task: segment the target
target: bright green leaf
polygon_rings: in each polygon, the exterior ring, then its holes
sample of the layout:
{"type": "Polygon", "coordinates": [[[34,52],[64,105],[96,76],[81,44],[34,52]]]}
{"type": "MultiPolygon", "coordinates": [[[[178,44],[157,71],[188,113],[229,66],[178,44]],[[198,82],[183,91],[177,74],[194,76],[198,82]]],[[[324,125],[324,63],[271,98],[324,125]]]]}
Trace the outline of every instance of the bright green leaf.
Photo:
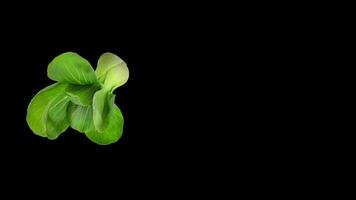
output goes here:
{"type": "Polygon", "coordinates": [[[48,65],[48,77],[53,80],[61,82],[69,83],[79,85],[84,85],[96,83],[97,79],[94,71],[89,62],[76,53],[71,52],[67,52],[55,57],[53,61],[48,65]]]}
{"type": "Polygon", "coordinates": [[[105,79],[106,76],[109,70],[110,70],[117,65],[121,65],[119,64],[125,63],[123,60],[114,54],[110,53],[105,53],[100,56],[100,57],[97,64],[97,69],[96,67],[95,73],[98,79],[101,83],[104,83],[105,79]]]}
{"type": "Polygon", "coordinates": [[[69,97],[65,93],[65,89],[67,86],[67,84],[56,83],[41,90],[31,101],[27,110],[27,114],[26,119],[29,126],[34,133],[38,135],[43,137],[47,137],[50,139],[55,139],[68,128],[69,124],[66,114],[69,97]]]}
{"type": "Polygon", "coordinates": [[[105,53],[99,58],[97,67],[95,72],[99,81],[104,84],[104,87],[111,91],[112,91],[118,87],[126,83],[129,77],[129,71],[127,66],[125,62],[120,58],[114,54],[110,53],[105,53]]]}
{"type": "Polygon", "coordinates": [[[92,141],[100,145],[108,145],[117,142],[121,137],[123,132],[123,128],[124,122],[123,116],[119,108],[115,105],[114,105],[113,109],[113,113],[110,117],[108,126],[106,130],[102,133],[99,132],[94,129],[90,130],[91,131],[86,132],[86,136],[92,141]]]}
{"type": "Polygon", "coordinates": [[[90,130],[90,129],[94,129],[93,120],[93,114],[92,107],[90,106],[82,106],[71,103],[68,109],[68,113],[70,122],[72,128],[78,131],[83,133],[90,130]]]}
{"type": "Polygon", "coordinates": [[[47,137],[52,140],[55,139],[69,127],[69,122],[67,116],[67,108],[69,100],[68,96],[63,96],[53,101],[48,111],[47,126],[47,137]]]}
{"type": "Polygon", "coordinates": [[[72,84],[67,87],[66,92],[71,98],[71,101],[75,104],[83,106],[91,106],[92,104],[93,97],[94,93],[100,89],[100,85],[96,84],[88,85],[81,86],[83,85],[72,85],[72,84]]]}
{"type": "Polygon", "coordinates": [[[114,102],[115,95],[114,95],[110,93],[106,90],[105,89],[101,89],[94,94],[93,101],[93,117],[94,125],[97,131],[102,132],[104,132],[108,125],[110,116],[112,113],[114,102]]]}

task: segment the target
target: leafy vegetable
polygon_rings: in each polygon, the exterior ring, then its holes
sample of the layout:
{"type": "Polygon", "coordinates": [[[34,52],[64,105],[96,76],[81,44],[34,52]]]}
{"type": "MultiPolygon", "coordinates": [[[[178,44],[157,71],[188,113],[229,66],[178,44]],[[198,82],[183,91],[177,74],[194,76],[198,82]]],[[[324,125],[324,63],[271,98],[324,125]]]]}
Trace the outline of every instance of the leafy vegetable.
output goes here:
{"type": "Polygon", "coordinates": [[[45,88],[36,94],[28,106],[26,120],[29,126],[34,133],[38,135],[52,140],[55,139],[69,127],[83,133],[92,141],[100,145],[106,145],[111,144],[119,140],[122,134],[124,121],[123,116],[119,108],[115,104],[115,97],[113,91],[127,82],[129,76],[129,72],[126,63],[117,56],[111,53],[105,53],[99,58],[96,71],[94,71],[89,62],[76,53],[70,52],[66,52],[56,57],[48,66],[48,77],[58,82],[45,88]]]}

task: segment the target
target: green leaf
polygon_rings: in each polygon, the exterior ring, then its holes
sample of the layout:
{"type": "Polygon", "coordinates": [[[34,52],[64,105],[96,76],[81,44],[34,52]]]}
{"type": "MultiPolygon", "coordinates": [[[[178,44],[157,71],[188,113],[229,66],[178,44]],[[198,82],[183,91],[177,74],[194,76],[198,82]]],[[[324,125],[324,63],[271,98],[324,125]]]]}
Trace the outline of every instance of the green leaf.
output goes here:
{"type": "Polygon", "coordinates": [[[97,84],[87,85],[81,86],[83,85],[73,85],[71,84],[67,87],[66,92],[71,98],[71,101],[76,104],[78,105],[85,106],[91,106],[92,104],[93,97],[94,93],[100,89],[101,87],[101,86],[97,84]]]}
{"type": "Polygon", "coordinates": [[[105,79],[106,76],[109,70],[110,70],[117,65],[124,63],[124,61],[120,58],[114,54],[110,53],[107,52],[107,53],[102,54],[99,59],[97,65],[95,72],[98,79],[101,83],[104,83],[105,79]]]}
{"type": "Polygon", "coordinates": [[[96,83],[97,79],[94,71],[89,62],[76,53],[71,52],[67,52],[55,57],[53,61],[48,65],[48,77],[53,80],[61,82],[69,83],[79,85],[84,85],[96,83]]]}
{"type": "Polygon", "coordinates": [[[109,122],[107,129],[102,133],[99,132],[94,129],[89,130],[85,133],[86,135],[91,141],[100,145],[108,145],[116,142],[121,138],[123,131],[124,119],[122,114],[119,108],[115,105],[114,105],[113,109],[113,113],[114,114],[110,115],[109,122]]]}
{"type": "Polygon", "coordinates": [[[113,109],[115,95],[112,94],[103,88],[95,93],[93,99],[93,119],[94,125],[97,131],[102,132],[104,132],[107,127],[109,123],[109,119],[113,109]]]}
{"type": "Polygon", "coordinates": [[[110,53],[105,53],[99,58],[98,62],[97,67],[95,72],[99,81],[104,85],[104,87],[111,91],[115,90],[118,87],[126,83],[129,77],[129,71],[127,66],[125,62],[120,58],[114,54],[110,53]]]}
{"type": "Polygon", "coordinates": [[[55,139],[68,128],[69,124],[68,120],[66,115],[67,107],[69,101],[69,97],[65,93],[65,89],[67,86],[67,84],[57,83],[43,89],[37,94],[35,96],[30,103],[27,110],[27,114],[26,119],[29,126],[34,133],[38,135],[43,137],[47,137],[50,139],[55,139]]]}
{"type": "Polygon", "coordinates": [[[69,127],[69,122],[67,118],[67,108],[69,100],[70,99],[66,96],[62,96],[61,98],[58,98],[52,102],[48,112],[47,125],[47,137],[52,140],[55,139],[69,127]]]}
{"type": "Polygon", "coordinates": [[[71,103],[68,109],[69,118],[70,122],[72,128],[82,133],[84,133],[92,129],[94,129],[93,120],[93,114],[92,107],[90,106],[82,106],[71,103]]]}

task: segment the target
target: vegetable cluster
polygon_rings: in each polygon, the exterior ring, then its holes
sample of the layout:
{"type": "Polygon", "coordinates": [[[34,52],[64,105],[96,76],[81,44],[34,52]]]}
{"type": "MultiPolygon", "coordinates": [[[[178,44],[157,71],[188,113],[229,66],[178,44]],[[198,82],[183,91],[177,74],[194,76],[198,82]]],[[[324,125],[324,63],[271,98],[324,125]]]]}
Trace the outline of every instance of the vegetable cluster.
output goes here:
{"type": "Polygon", "coordinates": [[[58,82],[45,88],[36,94],[28,106],[26,120],[32,131],[37,135],[53,140],[55,139],[69,127],[85,134],[91,141],[100,145],[107,145],[115,142],[119,140],[122,134],[124,121],[123,116],[118,106],[114,104],[115,97],[113,91],[127,82],[129,76],[129,72],[126,63],[117,56],[111,53],[105,53],[99,58],[95,72],[89,62],[78,54],[71,52],[66,52],[56,57],[48,66],[47,74],[50,79],[58,82]]]}

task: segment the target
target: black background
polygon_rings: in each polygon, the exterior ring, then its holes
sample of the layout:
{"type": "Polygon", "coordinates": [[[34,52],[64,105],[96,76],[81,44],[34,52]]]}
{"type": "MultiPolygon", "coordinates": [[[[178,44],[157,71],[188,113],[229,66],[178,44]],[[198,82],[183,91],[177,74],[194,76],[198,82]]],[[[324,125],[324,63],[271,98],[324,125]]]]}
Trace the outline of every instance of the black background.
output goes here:
{"type": "MultiPolygon", "coordinates": [[[[234,195],[242,185],[253,190],[249,194],[264,193],[256,189],[256,185],[280,193],[279,185],[290,186],[289,182],[299,175],[300,169],[293,169],[305,155],[294,157],[304,151],[303,141],[310,141],[309,128],[302,126],[309,112],[301,109],[299,98],[305,96],[302,86],[309,87],[305,74],[312,74],[310,63],[305,57],[314,57],[316,50],[307,43],[313,43],[312,30],[303,26],[309,23],[313,28],[322,18],[312,21],[307,17],[300,22],[300,16],[305,16],[304,12],[295,5],[283,7],[267,4],[271,7],[257,3],[251,6],[235,6],[204,3],[158,3],[149,2],[132,6],[103,3],[87,10],[82,5],[77,8],[70,3],[63,2],[41,9],[43,13],[28,9],[27,13],[20,12],[17,5],[11,14],[0,13],[1,17],[1,122],[0,151],[2,171],[12,175],[34,175],[31,180],[41,176],[60,174],[71,172],[76,175],[82,171],[88,179],[104,177],[115,181],[113,192],[125,191],[115,184],[125,183],[123,176],[134,182],[128,186],[155,187],[152,193],[173,190],[173,195],[196,190],[202,185],[202,194],[218,193],[225,194],[231,187],[234,195]],[[100,55],[107,51],[117,54],[127,62],[130,72],[130,78],[127,84],[116,90],[117,97],[116,102],[122,110],[126,121],[124,133],[120,141],[110,146],[98,146],[76,132],[68,130],[55,141],[50,141],[33,134],[26,124],[26,109],[32,97],[42,88],[52,83],[46,76],[47,65],[55,56],[67,51],[75,51],[91,62],[94,66],[100,55]],[[280,184],[276,187],[271,183],[276,180],[280,184]],[[155,185],[153,181],[158,181],[159,188],[155,185]],[[280,174],[284,179],[275,178],[280,174]]],[[[93,182],[93,185],[108,185],[106,180],[93,182]]],[[[310,164],[306,164],[300,168],[309,169],[310,164]]],[[[314,123],[316,117],[312,116],[309,123],[314,123]]],[[[135,194],[147,194],[135,189],[135,194]]],[[[308,182],[308,177],[303,180],[301,186],[308,182]]],[[[310,102],[308,94],[303,101],[310,102]]],[[[65,183],[72,181],[73,175],[65,183]]],[[[52,191],[57,188],[50,185],[52,191]]]]}

